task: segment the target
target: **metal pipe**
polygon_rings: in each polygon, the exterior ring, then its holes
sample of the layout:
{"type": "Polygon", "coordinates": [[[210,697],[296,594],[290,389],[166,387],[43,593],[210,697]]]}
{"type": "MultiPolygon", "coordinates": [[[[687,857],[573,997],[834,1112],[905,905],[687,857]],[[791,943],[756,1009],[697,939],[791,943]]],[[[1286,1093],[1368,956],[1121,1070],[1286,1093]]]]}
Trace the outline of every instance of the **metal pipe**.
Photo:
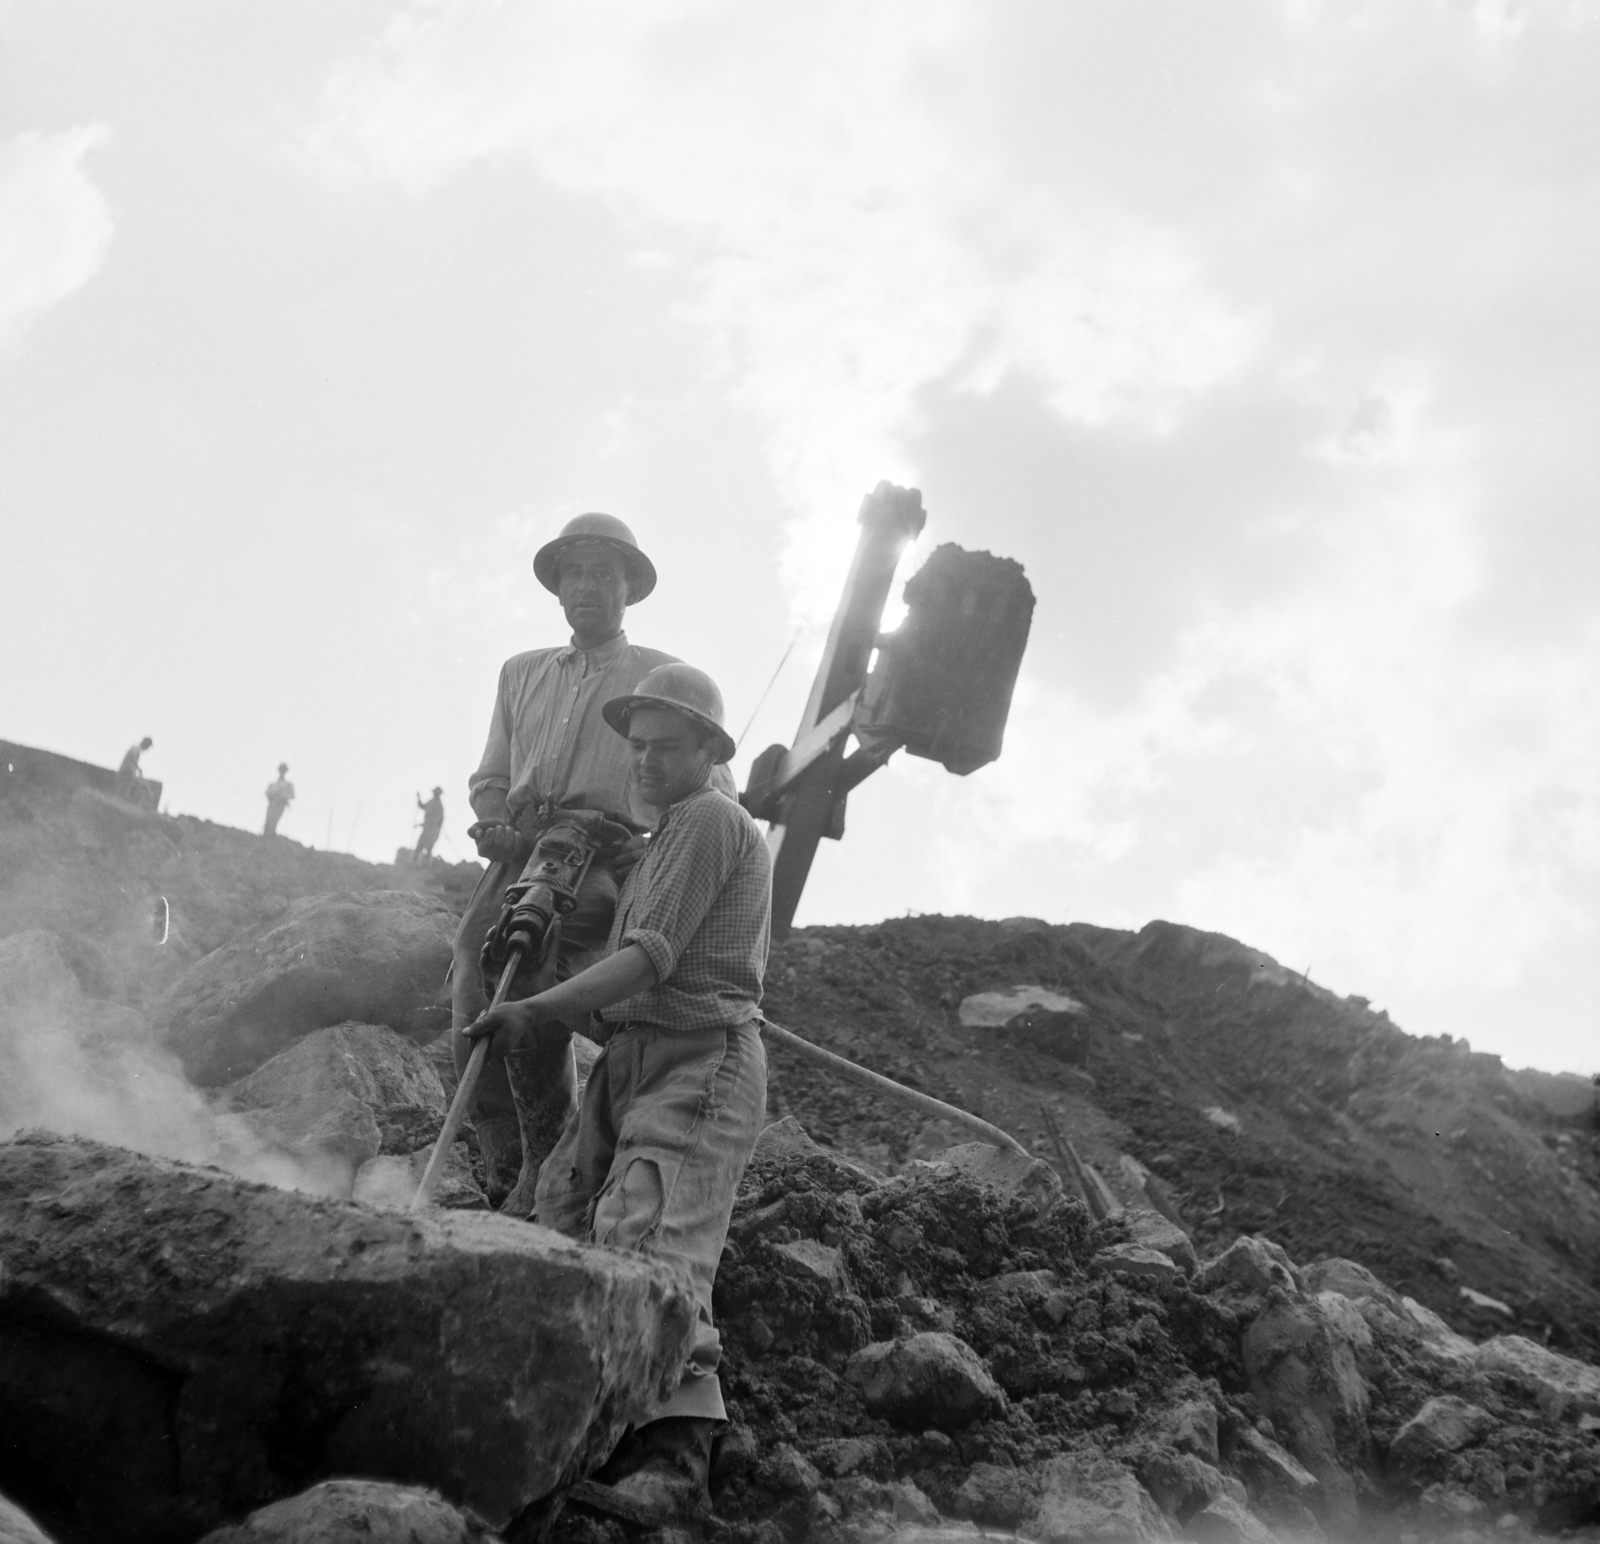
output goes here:
{"type": "Polygon", "coordinates": [[[824,1049],[768,1019],[763,1019],[764,1033],[809,1060],[859,1084],[889,1095],[902,1103],[965,1128],[990,1145],[1030,1158],[1034,1156],[1017,1140],[996,1126],[952,1105],[917,1091],[824,1049]]]}

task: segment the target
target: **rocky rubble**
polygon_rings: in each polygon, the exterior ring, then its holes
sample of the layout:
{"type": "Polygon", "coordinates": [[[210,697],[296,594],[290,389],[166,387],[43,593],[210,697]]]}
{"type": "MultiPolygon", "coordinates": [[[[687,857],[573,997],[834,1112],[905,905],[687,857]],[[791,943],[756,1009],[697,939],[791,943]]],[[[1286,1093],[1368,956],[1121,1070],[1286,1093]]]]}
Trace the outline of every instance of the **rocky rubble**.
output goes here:
{"type": "MultiPolygon", "coordinates": [[[[1358,999],[1339,999],[1234,941],[1158,923],[1136,933],[918,917],[867,929],[806,929],[775,949],[769,983],[773,1016],[872,1066],[986,1116],[1051,1155],[1043,1102],[1128,1208],[1097,1224],[1046,1163],[980,1146],[772,1052],[771,1112],[801,1115],[769,1126],[738,1200],[718,1289],[732,1422],[714,1454],[715,1514],[688,1529],[709,1544],[938,1544],[998,1529],[1049,1544],[1085,1539],[1476,1541],[1600,1529],[1600,1368],[1563,1354],[1600,1348],[1600,1143],[1580,1108],[1556,1110],[1461,1042],[1414,1040],[1358,999]]],[[[530,1320],[570,1295],[580,1308],[541,1344],[558,1373],[577,1344],[639,1349],[637,1260],[543,1276],[568,1256],[534,1249],[539,1232],[492,1216],[401,1217],[453,1086],[440,981],[454,903],[403,888],[414,876],[190,821],[25,807],[5,793],[0,815],[0,1106],[14,1131],[21,1112],[319,1193],[321,1201],[89,1144],[36,1139],[0,1148],[0,1480],[67,1544],[97,1538],[340,1541],[525,1539],[551,1525],[556,1498],[629,1418],[620,1361],[592,1369],[559,1440],[543,1429],[547,1395],[508,1393],[530,1320]],[[150,901],[170,901],[171,939],[151,945],[150,901]]],[[[560,1544],[624,1544],[621,1526],[570,1505],[553,1523],[560,1544]]],[[[484,1210],[468,1129],[440,1196],[449,1208],[484,1210]]],[[[0,1504],[0,1540],[36,1536],[0,1504]]]]}
{"type": "MultiPolygon", "coordinates": [[[[778,1544],[779,1537],[855,1543],[962,1528],[1011,1531],[1044,1544],[1078,1541],[1456,1540],[1512,1539],[1600,1523],[1600,1421],[1591,1413],[1600,1370],[1511,1336],[1473,1343],[1351,1261],[1299,1265],[1273,1242],[1249,1236],[1202,1262],[1185,1235],[1155,1214],[1123,1214],[1096,1225],[1046,1165],[961,1147],[887,1177],[817,1145],[789,1118],[765,1132],[737,1204],[717,1288],[732,1424],[714,1459],[715,1516],[701,1531],[718,1544],[778,1544]]],[[[619,1527],[570,1507],[555,1527],[568,1544],[622,1543],[619,1527]]]]}

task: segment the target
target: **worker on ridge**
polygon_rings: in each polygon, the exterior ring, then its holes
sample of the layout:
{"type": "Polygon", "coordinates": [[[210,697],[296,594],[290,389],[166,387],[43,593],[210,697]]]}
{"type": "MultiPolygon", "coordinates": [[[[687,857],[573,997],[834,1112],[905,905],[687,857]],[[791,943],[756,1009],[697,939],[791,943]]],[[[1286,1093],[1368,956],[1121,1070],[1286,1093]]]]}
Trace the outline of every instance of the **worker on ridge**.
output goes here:
{"type": "MultiPolygon", "coordinates": [[[[451,971],[453,1040],[458,1071],[463,1070],[471,1047],[460,1033],[488,1004],[479,956],[486,936],[499,918],[507,887],[516,882],[540,834],[561,814],[586,810],[629,831],[631,837],[598,853],[585,874],[574,909],[563,919],[557,975],[570,976],[608,937],[620,878],[639,856],[652,813],[632,785],[627,744],[607,727],[600,713],[605,702],[632,691],[651,670],[675,657],[631,643],[622,628],[625,609],[650,595],[657,572],[625,523],[605,513],[577,515],[534,555],[534,576],[557,597],[571,631],[570,644],[518,653],[501,668],[487,742],[480,765],[468,782],[475,823],[468,830],[488,865],[456,933],[451,971]]],[[[529,1216],[539,1161],[560,1133],[575,1105],[575,1072],[569,1045],[553,1067],[536,1056],[516,1056],[485,1069],[472,1110],[492,1199],[513,1215],[529,1216]]],[[[732,776],[719,765],[712,783],[733,798],[732,776]]]]}
{"type": "Polygon", "coordinates": [[[707,1509],[711,1434],[726,1416],[719,1383],[720,1339],[712,1320],[712,1290],[737,1187],[759,1135],[765,1108],[766,1070],[759,1011],[770,934],[772,864],[766,842],[750,814],[712,789],[713,771],[733,756],[719,692],[710,676],[685,664],[653,669],[632,693],[604,703],[604,718],[625,740],[639,792],[659,817],[647,851],[624,880],[602,959],[538,995],[502,1004],[465,1030],[465,1041],[491,1036],[488,1065],[534,1041],[569,1046],[572,1025],[590,1016],[587,1033],[603,1043],[582,1098],[539,1174],[533,1220],[580,1240],[645,1251],[688,1267],[697,1299],[697,1325],[682,1381],[653,1420],[630,1434],[584,1492],[584,1500],[630,1521],[655,1526],[707,1509]]]}
{"type": "Polygon", "coordinates": [[[278,778],[266,787],[267,809],[263,832],[266,837],[276,834],[279,821],[295,795],[294,785],[287,779],[288,763],[279,763],[278,768],[278,778]]]}
{"type": "Polygon", "coordinates": [[[419,861],[432,856],[433,847],[441,831],[444,817],[442,798],[442,785],[436,785],[429,800],[425,802],[417,794],[416,802],[423,815],[421,832],[414,853],[414,861],[419,861]]]}
{"type": "Polygon", "coordinates": [[[127,750],[119,765],[116,775],[115,790],[116,796],[141,808],[151,808],[154,802],[150,795],[149,786],[141,771],[140,762],[142,752],[152,747],[153,739],[147,736],[127,750]]]}

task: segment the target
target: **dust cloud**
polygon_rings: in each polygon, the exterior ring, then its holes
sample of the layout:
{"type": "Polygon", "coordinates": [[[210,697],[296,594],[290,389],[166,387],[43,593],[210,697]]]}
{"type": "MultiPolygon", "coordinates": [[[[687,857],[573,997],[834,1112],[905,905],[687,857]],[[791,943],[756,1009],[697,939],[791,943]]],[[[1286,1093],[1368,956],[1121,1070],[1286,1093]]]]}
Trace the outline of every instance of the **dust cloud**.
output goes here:
{"type": "Polygon", "coordinates": [[[85,1137],[152,1155],[219,1167],[246,1179],[321,1195],[349,1195],[350,1166],[332,1155],[310,1159],[285,1151],[260,1135],[246,1118],[190,1084],[175,1056],[156,1041],[143,1015],[132,1009],[88,997],[77,984],[58,938],[44,931],[29,931],[0,940],[0,1141],[34,1129],[85,1137]]]}

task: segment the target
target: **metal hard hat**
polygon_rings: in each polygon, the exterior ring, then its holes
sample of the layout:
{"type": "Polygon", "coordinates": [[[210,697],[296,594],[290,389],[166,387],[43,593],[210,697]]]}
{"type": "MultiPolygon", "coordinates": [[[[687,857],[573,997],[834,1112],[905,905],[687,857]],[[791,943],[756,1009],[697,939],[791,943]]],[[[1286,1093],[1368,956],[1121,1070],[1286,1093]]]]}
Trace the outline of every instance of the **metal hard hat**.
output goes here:
{"type": "Polygon", "coordinates": [[[715,732],[716,754],[714,759],[717,764],[727,763],[734,756],[735,744],[724,728],[724,709],[721,693],[710,675],[690,665],[676,662],[657,666],[647,673],[632,694],[608,700],[602,707],[603,718],[619,735],[628,736],[630,712],[639,707],[658,707],[679,711],[715,732]]]}
{"type": "Polygon", "coordinates": [[[592,512],[579,515],[570,520],[556,537],[538,550],[533,561],[534,572],[541,584],[552,593],[559,593],[559,562],[562,551],[581,542],[597,542],[615,548],[623,557],[628,583],[628,604],[636,603],[650,594],[656,584],[656,572],[651,562],[639,547],[630,528],[618,518],[601,512],[592,512]]]}

